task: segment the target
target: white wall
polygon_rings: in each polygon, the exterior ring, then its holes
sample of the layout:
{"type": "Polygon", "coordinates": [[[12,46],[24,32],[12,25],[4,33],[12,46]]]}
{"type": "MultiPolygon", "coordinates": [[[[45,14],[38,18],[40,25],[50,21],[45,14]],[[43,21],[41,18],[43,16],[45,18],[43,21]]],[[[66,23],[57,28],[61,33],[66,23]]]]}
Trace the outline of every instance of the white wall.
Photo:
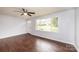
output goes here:
{"type": "Polygon", "coordinates": [[[79,51],[79,8],[76,8],[76,44],[79,51]]]}
{"type": "Polygon", "coordinates": [[[74,31],[74,26],[75,24],[74,23],[75,19],[74,21],[75,15],[74,17],[75,12],[74,9],[68,9],[70,10],[61,11],[63,12],[54,13],[54,14],[43,17],[35,19],[32,20],[32,27],[31,25],[32,28],[31,33],[35,35],[42,36],[40,37],[45,37],[50,39],[63,42],[67,43],[74,44],[74,40],[75,42],[74,37],[75,39],[74,34],[75,36],[74,31]],[[35,21],[38,19],[49,17],[51,17],[52,16],[58,16],[59,24],[59,29],[58,33],[50,32],[41,31],[35,30],[35,21]]]}
{"type": "Polygon", "coordinates": [[[49,15],[48,15],[44,17],[39,17],[32,19],[31,23],[30,21],[26,21],[25,19],[22,19],[15,17],[3,15],[0,15],[0,38],[5,38],[11,36],[13,36],[26,33],[31,33],[35,35],[42,36],[40,37],[45,37],[51,39],[63,42],[68,43],[74,44],[75,38],[75,29],[74,25],[75,27],[74,21],[75,23],[75,10],[74,9],[70,9],[68,10],[64,10],[66,11],[59,12],[49,15]],[[38,19],[50,17],[52,16],[58,16],[59,20],[59,29],[58,33],[50,32],[41,31],[35,30],[35,21],[38,19]]]}
{"type": "Polygon", "coordinates": [[[0,39],[3,38],[4,38],[17,35],[22,34],[29,32],[29,25],[26,21],[25,19],[21,19],[16,17],[3,15],[0,15],[0,39]]]}

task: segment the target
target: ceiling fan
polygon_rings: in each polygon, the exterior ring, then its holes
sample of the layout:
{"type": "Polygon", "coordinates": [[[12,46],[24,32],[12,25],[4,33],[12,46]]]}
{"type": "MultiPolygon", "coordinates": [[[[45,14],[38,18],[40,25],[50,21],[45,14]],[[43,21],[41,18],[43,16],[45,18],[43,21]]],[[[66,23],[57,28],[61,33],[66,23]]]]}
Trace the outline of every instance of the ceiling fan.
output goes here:
{"type": "Polygon", "coordinates": [[[23,15],[27,16],[25,15],[31,16],[33,16],[31,15],[36,13],[34,12],[30,12],[26,9],[22,8],[20,11],[16,11],[22,14],[20,14],[21,16],[23,15]]]}

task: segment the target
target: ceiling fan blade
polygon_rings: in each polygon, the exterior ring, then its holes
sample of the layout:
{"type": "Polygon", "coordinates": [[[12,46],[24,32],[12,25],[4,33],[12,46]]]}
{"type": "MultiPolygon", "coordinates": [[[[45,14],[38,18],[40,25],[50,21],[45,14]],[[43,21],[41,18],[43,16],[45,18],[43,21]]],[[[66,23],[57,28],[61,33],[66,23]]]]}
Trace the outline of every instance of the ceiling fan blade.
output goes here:
{"type": "Polygon", "coordinates": [[[33,16],[31,14],[27,13],[28,16],[33,16]]]}
{"type": "Polygon", "coordinates": [[[20,12],[22,11],[16,10],[13,12],[20,12]]]}
{"type": "Polygon", "coordinates": [[[17,11],[15,12],[19,12],[21,11],[17,11]]]}
{"type": "Polygon", "coordinates": [[[22,12],[21,16],[24,15],[22,12]]]}
{"type": "Polygon", "coordinates": [[[31,14],[35,14],[35,12],[27,12],[31,14]]]}
{"type": "Polygon", "coordinates": [[[23,12],[26,12],[24,8],[22,8],[23,12]]]}
{"type": "Polygon", "coordinates": [[[28,12],[26,8],[25,10],[26,14],[28,12]]]}

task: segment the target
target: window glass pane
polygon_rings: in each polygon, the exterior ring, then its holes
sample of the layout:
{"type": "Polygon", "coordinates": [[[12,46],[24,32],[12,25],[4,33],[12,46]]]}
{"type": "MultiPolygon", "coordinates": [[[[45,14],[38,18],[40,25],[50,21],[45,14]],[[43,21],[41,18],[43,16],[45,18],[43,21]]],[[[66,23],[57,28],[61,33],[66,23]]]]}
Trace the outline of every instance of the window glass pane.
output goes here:
{"type": "Polygon", "coordinates": [[[57,32],[58,30],[58,17],[51,17],[53,18],[42,19],[36,20],[36,30],[46,31],[57,32]]]}

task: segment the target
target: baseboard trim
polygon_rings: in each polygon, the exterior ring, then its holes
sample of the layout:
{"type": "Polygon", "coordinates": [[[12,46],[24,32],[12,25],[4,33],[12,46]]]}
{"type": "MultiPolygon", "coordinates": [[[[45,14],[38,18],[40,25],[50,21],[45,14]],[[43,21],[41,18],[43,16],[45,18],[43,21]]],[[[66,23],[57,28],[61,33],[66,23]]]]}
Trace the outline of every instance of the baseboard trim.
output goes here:
{"type": "Polygon", "coordinates": [[[74,46],[79,53],[79,47],[76,45],[74,45],[74,46]]]}
{"type": "Polygon", "coordinates": [[[74,45],[73,46],[75,45],[71,44],[59,41],[54,40],[47,38],[35,35],[34,35],[30,33],[29,34],[38,38],[39,38],[52,41],[59,43],[70,45],[74,45]]]}
{"type": "Polygon", "coordinates": [[[21,34],[16,34],[10,35],[3,37],[0,38],[1,39],[3,39],[16,36],[26,34],[30,34],[28,33],[19,33],[21,34]]]}

